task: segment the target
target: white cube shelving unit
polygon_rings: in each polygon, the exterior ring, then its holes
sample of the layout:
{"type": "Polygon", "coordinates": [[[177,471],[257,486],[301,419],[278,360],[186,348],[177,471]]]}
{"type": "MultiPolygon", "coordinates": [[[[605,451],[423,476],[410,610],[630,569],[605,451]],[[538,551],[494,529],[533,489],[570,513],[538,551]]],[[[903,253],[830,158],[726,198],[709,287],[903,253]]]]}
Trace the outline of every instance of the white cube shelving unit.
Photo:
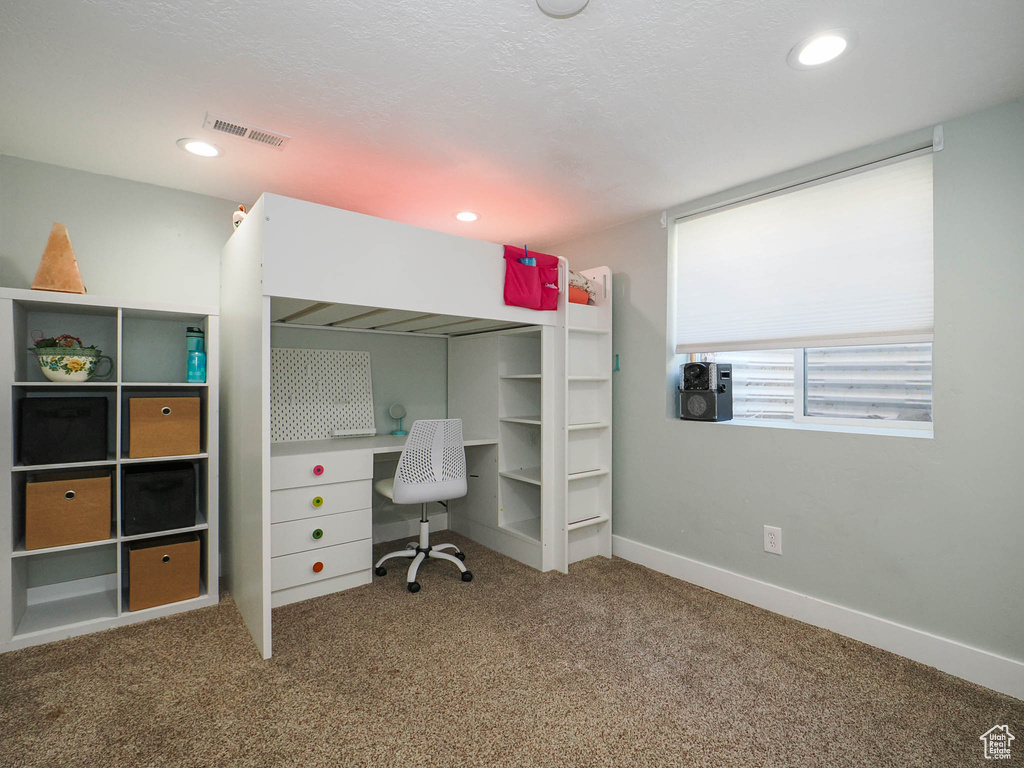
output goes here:
{"type": "Polygon", "coordinates": [[[217,603],[218,599],[218,425],[219,403],[218,370],[218,310],[213,307],[123,303],[89,296],[0,288],[0,391],[9,392],[10,400],[0,411],[0,420],[11,438],[0,442],[0,555],[0,652],[43,643],[217,603]],[[25,549],[24,493],[27,478],[57,470],[70,471],[93,468],[108,470],[113,480],[110,534],[106,540],[31,550],[25,549]],[[105,460],[31,466],[19,461],[16,432],[20,399],[71,395],[107,398],[108,404],[108,455],[105,460]],[[121,502],[124,466],[187,461],[196,468],[198,485],[196,525],[134,536],[123,535],[121,502]],[[132,541],[193,532],[199,535],[201,552],[200,597],[137,611],[127,609],[127,546],[132,541]],[[127,414],[129,397],[191,396],[201,398],[201,452],[195,455],[129,459],[127,414]],[[68,332],[109,354],[115,362],[109,380],[59,384],[45,379],[29,347],[34,329],[53,337],[68,332]],[[191,326],[203,327],[207,354],[207,382],[200,384],[186,382],[185,328],[191,326]]]}

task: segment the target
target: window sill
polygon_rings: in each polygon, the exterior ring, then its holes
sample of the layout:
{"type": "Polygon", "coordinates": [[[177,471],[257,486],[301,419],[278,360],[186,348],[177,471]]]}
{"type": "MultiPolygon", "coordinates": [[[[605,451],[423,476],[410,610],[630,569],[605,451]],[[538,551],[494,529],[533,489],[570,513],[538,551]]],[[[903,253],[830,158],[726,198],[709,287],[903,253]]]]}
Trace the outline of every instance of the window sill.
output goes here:
{"type": "Polygon", "coordinates": [[[933,429],[922,429],[849,425],[821,424],[793,422],[774,422],[746,419],[734,419],[732,420],[712,423],[742,427],[752,427],[789,430],[873,435],[910,438],[927,439],[933,439],[933,429]]]}

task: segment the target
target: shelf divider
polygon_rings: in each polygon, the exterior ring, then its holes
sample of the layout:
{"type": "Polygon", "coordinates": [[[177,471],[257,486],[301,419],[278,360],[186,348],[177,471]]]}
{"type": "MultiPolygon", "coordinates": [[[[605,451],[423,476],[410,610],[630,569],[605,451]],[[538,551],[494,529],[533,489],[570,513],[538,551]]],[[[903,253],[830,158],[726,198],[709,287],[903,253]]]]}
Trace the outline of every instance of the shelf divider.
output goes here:
{"type": "Polygon", "coordinates": [[[511,479],[539,486],[541,485],[541,469],[538,465],[537,467],[530,467],[513,470],[500,471],[498,475],[511,479]]]}
{"type": "Polygon", "coordinates": [[[499,421],[507,423],[513,423],[540,426],[542,422],[540,416],[524,416],[522,417],[503,417],[499,418],[499,421]]]}

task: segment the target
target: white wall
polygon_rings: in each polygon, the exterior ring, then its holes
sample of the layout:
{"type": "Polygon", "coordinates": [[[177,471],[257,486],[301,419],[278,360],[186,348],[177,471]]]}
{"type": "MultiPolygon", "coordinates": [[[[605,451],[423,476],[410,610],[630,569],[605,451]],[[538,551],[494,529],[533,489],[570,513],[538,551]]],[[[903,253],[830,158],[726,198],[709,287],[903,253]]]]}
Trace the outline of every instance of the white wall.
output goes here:
{"type": "Polygon", "coordinates": [[[233,231],[231,216],[238,203],[187,192],[0,155],[0,286],[29,289],[54,222],[65,223],[89,294],[125,301],[141,300],[219,305],[219,266],[222,247],[233,231]]]}
{"type": "Polygon", "coordinates": [[[568,258],[575,269],[608,263],[615,273],[614,347],[622,365],[614,380],[614,526],[617,535],[1024,662],[1024,614],[1018,591],[1024,577],[1024,481],[1022,439],[1024,404],[1017,393],[1024,374],[1021,340],[1024,327],[1024,101],[1016,101],[945,123],[945,149],[935,155],[935,256],[934,439],[915,439],[683,422],[666,416],[666,367],[670,360],[666,331],[667,235],[654,215],[555,247],[549,251],[568,258]],[[762,525],[782,526],[785,555],[780,557],[762,552],[762,525]]]}

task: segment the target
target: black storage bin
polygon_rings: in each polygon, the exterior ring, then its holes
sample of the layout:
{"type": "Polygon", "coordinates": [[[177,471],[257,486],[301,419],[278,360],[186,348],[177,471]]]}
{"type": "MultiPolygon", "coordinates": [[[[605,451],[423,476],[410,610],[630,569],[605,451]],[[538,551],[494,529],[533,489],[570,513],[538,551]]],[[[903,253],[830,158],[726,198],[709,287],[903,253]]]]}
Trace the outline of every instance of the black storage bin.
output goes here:
{"type": "Polygon", "coordinates": [[[107,423],[108,403],[106,397],[40,397],[21,399],[19,408],[18,457],[21,463],[34,465],[108,460],[108,427],[107,423]]]}
{"type": "Polygon", "coordinates": [[[122,505],[123,535],[135,535],[189,527],[196,524],[197,502],[196,468],[190,463],[168,463],[164,464],[149,464],[137,467],[124,466],[124,489],[122,505]]]}

